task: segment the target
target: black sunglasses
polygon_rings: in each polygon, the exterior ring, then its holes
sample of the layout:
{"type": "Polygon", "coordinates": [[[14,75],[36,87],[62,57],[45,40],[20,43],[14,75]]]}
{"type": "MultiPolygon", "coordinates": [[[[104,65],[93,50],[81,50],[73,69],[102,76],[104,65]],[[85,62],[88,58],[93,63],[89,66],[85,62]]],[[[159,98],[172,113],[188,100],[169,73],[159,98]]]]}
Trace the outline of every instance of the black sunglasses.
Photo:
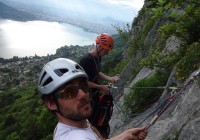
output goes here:
{"type": "Polygon", "coordinates": [[[76,97],[79,91],[80,88],[83,92],[87,93],[89,92],[89,88],[87,82],[88,81],[80,81],[79,86],[72,85],[72,83],[70,86],[70,84],[66,86],[61,90],[55,93],[55,97],[65,99],[72,99],[76,97]]]}

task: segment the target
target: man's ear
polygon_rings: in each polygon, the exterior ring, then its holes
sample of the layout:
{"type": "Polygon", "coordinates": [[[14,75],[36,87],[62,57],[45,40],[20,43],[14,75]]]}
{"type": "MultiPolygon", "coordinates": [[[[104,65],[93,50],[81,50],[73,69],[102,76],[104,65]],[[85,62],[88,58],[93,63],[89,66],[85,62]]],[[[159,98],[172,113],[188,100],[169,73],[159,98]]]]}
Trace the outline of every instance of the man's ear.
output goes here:
{"type": "Polygon", "coordinates": [[[49,98],[48,97],[45,101],[45,104],[48,109],[53,110],[57,110],[57,106],[54,100],[55,99],[49,98]]]}

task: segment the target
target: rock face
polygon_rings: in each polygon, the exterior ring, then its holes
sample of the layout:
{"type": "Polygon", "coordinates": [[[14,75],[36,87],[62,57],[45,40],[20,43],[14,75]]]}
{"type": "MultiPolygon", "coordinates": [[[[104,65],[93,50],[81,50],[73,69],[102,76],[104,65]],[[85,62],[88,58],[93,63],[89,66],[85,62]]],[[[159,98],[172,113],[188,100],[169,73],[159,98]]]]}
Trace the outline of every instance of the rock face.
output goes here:
{"type": "MultiPolygon", "coordinates": [[[[195,80],[191,85],[187,87],[184,91],[166,110],[158,119],[148,130],[148,135],[146,139],[149,140],[174,139],[185,140],[192,139],[196,140],[200,139],[200,126],[199,128],[200,122],[200,88],[198,82],[198,80],[195,80]]],[[[158,106],[158,102],[150,108],[143,113],[135,117],[129,118],[125,118],[125,116],[124,115],[119,113],[119,110],[115,109],[123,103],[123,95],[115,107],[115,108],[112,119],[110,123],[111,127],[111,135],[114,135],[119,133],[129,128],[136,127],[140,124],[140,125],[141,126],[146,126],[152,119],[156,113],[156,111],[153,115],[152,113],[156,108],[158,106]],[[149,115],[150,117],[146,120],[144,119],[148,117],[149,115]],[[142,124],[139,123],[145,120],[142,124]]],[[[142,69],[138,76],[140,75],[142,79],[143,77],[144,79],[144,75],[150,75],[152,71],[147,72],[147,70],[142,69]],[[145,72],[143,76],[143,74],[141,73],[145,72]]],[[[137,80],[140,77],[136,77],[137,80]]],[[[186,81],[186,82],[191,79],[190,78],[186,81]]],[[[194,75],[195,73],[191,74],[194,75]]],[[[185,85],[184,83],[182,86],[185,85]]],[[[199,77],[196,78],[199,79],[199,77]]]]}
{"type": "MultiPolygon", "coordinates": [[[[165,111],[152,126],[148,130],[148,135],[146,139],[149,140],[175,139],[182,140],[200,140],[200,125],[200,87],[198,81],[199,80],[195,80],[195,81],[192,85],[187,87],[184,91],[165,111]]],[[[130,93],[130,88],[125,88],[120,91],[124,93],[119,100],[115,103],[114,110],[112,118],[110,122],[111,130],[111,135],[117,134],[129,128],[141,126],[145,126],[151,121],[160,105],[169,97],[169,92],[166,88],[163,92],[160,100],[151,107],[141,114],[137,114],[133,117],[128,117],[120,113],[120,108],[124,101],[124,96],[130,93]]],[[[155,72],[143,66],[131,82],[126,83],[126,87],[131,87],[139,80],[147,78],[152,76],[155,72]]],[[[168,38],[166,42],[166,46],[162,52],[164,53],[173,52],[177,51],[181,43],[179,39],[173,36],[168,38]]],[[[171,86],[175,84],[179,87],[184,86],[187,82],[197,71],[194,72],[188,80],[184,83],[180,83],[176,78],[175,73],[176,66],[174,66],[168,79],[166,86],[171,86]]],[[[126,74],[132,69],[134,68],[134,65],[131,65],[131,61],[123,72],[126,74]]],[[[200,75],[196,78],[200,80],[200,75]]]]}
{"type": "MultiPolygon", "coordinates": [[[[118,134],[129,128],[144,126],[151,122],[152,118],[154,117],[165,100],[166,102],[171,92],[168,88],[166,88],[163,92],[158,102],[157,102],[150,107],[144,112],[139,114],[135,114],[130,117],[125,114],[120,113],[120,109],[124,102],[124,96],[130,93],[130,88],[139,80],[151,77],[155,72],[145,67],[142,68],[138,63],[140,63],[142,59],[147,57],[155,46],[159,46],[159,50],[163,55],[169,58],[174,57],[169,54],[173,53],[177,54],[181,51],[184,40],[175,36],[171,34],[162,40],[158,32],[160,26],[165,25],[171,22],[170,14],[174,9],[170,8],[164,12],[164,8],[162,12],[162,17],[156,19],[154,23],[152,23],[152,20],[148,20],[148,17],[151,17],[151,12],[147,10],[152,7],[157,8],[157,2],[153,1],[145,0],[144,9],[140,11],[141,15],[138,16],[134,21],[132,25],[132,35],[130,40],[133,42],[130,47],[138,49],[134,52],[135,56],[131,56],[127,65],[124,69],[120,75],[123,80],[122,83],[120,80],[118,87],[127,87],[120,90],[121,97],[116,99],[112,118],[110,122],[111,130],[111,136],[118,134]],[[149,28],[146,28],[148,24],[149,28]]],[[[196,79],[191,85],[184,89],[184,92],[179,95],[176,99],[159,117],[152,126],[148,129],[148,133],[147,140],[200,140],[200,82],[200,74],[196,79]]],[[[178,87],[182,87],[196,74],[198,70],[195,71],[194,69],[189,72],[194,71],[184,83],[182,83],[176,79],[176,71],[178,68],[178,62],[173,61],[174,64],[170,65],[171,67],[167,70],[171,73],[166,84],[166,87],[169,87],[176,85],[178,87]]],[[[184,7],[176,9],[176,13],[183,13],[185,7],[187,3],[184,3],[184,7]]],[[[195,58],[197,59],[196,63],[199,67],[199,58],[195,58]]],[[[173,93],[180,92],[177,88],[173,93]]],[[[163,60],[159,60],[158,61],[154,61],[151,63],[159,62],[163,60]]],[[[152,69],[157,66],[158,65],[153,65],[152,69]]],[[[165,0],[166,4],[170,1],[166,1],[165,0]]],[[[125,56],[128,58],[128,55],[125,56]]],[[[162,8],[162,6],[158,8],[162,8]]],[[[167,67],[166,65],[163,66],[167,67]]]]}

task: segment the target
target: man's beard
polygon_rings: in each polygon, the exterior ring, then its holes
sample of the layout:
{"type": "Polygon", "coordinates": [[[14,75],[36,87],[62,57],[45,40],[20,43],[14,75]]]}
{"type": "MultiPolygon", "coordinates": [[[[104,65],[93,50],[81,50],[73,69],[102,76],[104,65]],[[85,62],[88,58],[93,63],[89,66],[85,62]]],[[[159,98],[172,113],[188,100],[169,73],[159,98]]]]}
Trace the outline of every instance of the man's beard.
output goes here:
{"type": "MultiPolygon", "coordinates": [[[[66,113],[63,113],[63,117],[66,117],[64,118],[69,119],[75,121],[80,121],[84,120],[88,118],[92,115],[92,111],[91,106],[87,109],[89,110],[85,110],[85,113],[79,112],[81,111],[76,112],[72,110],[69,110],[71,111],[65,114],[66,113]]],[[[83,100],[82,99],[81,104],[84,104],[88,102],[88,100],[83,100]]]]}
{"type": "Polygon", "coordinates": [[[76,114],[67,114],[69,115],[65,116],[64,117],[73,121],[81,121],[87,119],[89,116],[90,118],[90,115],[86,115],[76,114]]]}

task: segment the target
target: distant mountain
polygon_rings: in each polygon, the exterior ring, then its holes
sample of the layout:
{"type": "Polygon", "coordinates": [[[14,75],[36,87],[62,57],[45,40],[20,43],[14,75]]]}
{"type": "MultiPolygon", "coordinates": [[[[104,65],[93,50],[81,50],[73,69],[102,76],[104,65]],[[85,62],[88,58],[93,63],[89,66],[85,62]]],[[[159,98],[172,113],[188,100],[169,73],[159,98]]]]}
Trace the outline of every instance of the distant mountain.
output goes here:
{"type": "Polygon", "coordinates": [[[111,23],[104,24],[101,22],[98,23],[97,21],[90,21],[81,17],[76,16],[70,13],[65,13],[61,10],[55,9],[57,10],[56,12],[54,11],[49,7],[42,5],[36,5],[32,4],[32,5],[26,2],[27,3],[23,3],[20,1],[8,1],[10,0],[4,1],[0,0],[0,18],[4,19],[8,19],[20,21],[40,20],[49,21],[53,21],[71,24],[72,25],[77,26],[84,29],[85,30],[90,32],[99,33],[106,32],[110,34],[116,34],[116,30],[111,26],[111,23]]]}
{"type": "Polygon", "coordinates": [[[18,10],[7,5],[1,2],[0,3],[0,10],[1,8],[0,13],[0,18],[5,19],[18,20],[23,21],[34,20],[37,18],[32,14],[26,13],[26,12],[18,10]]]}
{"type": "Polygon", "coordinates": [[[110,17],[106,17],[101,20],[105,23],[103,24],[113,24],[111,25],[122,27],[128,23],[131,24],[131,22],[126,22],[118,20],[116,20],[110,17]]]}

